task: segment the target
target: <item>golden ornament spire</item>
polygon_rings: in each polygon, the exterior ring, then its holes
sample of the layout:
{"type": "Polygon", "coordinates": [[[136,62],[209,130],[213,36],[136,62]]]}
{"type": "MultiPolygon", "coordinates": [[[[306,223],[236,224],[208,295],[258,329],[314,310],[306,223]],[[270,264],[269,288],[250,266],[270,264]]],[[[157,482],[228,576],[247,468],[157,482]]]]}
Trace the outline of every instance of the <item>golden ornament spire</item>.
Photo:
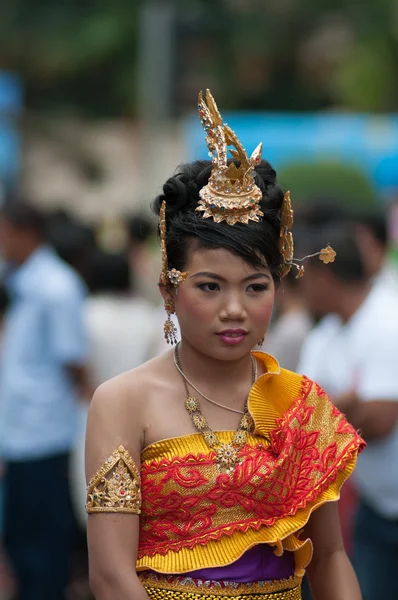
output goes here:
{"type": "Polygon", "coordinates": [[[224,123],[210,90],[206,90],[206,100],[204,100],[201,91],[198,97],[198,108],[202,126],[206,133],[206,142],[214,166],[207,185],[202,188],[199,193],[200,199],[196,210],[203,213],[202,218],[212,218],[217,223],[225,220],[230,226],[239,222],[248,224],[249,220],[258,221],[263,214],[258,203],[262,200],[262,192],[255,182],[254,173],[254,167],[261,162],[262,144],[258,145],[250,158],[236,135],[228,125],[224,123]],[[233,161],[228,166],[228,148],[232,158],[240,163],[238,168],[233,161]]]}

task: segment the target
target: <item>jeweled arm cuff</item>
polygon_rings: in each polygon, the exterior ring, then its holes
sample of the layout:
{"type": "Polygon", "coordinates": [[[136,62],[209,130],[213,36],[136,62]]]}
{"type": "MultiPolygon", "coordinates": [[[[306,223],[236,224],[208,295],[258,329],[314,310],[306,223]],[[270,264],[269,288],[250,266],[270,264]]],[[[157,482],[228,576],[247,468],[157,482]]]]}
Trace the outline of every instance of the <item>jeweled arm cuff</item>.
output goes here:
{"type": "Polygon", "coordinates": [[[122,513],[140,514],[141,510],[141,487],[140,474],[133,460],[126,449],[122,446],[119,446],[99,469],[91,479],[87,488],[87,498],[86,509],[87,513],[103,512],[122,513]]]}

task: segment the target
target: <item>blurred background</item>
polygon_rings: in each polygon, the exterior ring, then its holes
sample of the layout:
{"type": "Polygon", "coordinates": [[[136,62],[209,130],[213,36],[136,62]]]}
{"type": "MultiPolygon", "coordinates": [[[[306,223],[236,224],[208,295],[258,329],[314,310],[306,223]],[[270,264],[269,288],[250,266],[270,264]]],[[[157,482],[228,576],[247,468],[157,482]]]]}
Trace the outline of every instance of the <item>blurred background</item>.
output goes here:
{"type": "MultiPolygon", "coordinates": [[[[308,222],[325,224],[333,217],[381,225],[383,251],[393,270],[398,246],[398,4],[393,0],[267,0],[143,0],[139,2],[92,0],[63,2],[16,0],[0,7],[0,203],[14,196],[23,198],[46,214],[49,240],[59,255],[81,276],[90,291],[84,311],[90,346],[88,366],[93,386],[163,350],[163,313],[156,288],[160,259],[150,202],[180,162],[208,156],[196,110],[197,91],[210,87],[225,117],[249,152],[262,140],[265,156],[277,170],[281,186],[291,190],[298,225],[297,236],[308,222]],[[135,340],[121,338],[126,331],[134,333],[135,340]],[[111,349],[109,339],[117,340],[116,347],[111,349]]],[[[67,593],[68,599],[90,598],[87,581],[81,479],[81,448],[76,450],[70,479],[75,505],[76,532],[73,555],[74,567],[67,593]]],[[[10,599],[19,587],[4,553],[0,576],[0,600],[10,599]]],[[[296,354],[287,358],[292,369],[297,367],[303,339],[320,315],[309,315],[306,307],[304,320],[294,326],[299,331],[296,354]]],[[[277,318],[285,310],[282,300],[277,318]]],[[[293,297],[299,293],[293,280],[293,297]]]]}

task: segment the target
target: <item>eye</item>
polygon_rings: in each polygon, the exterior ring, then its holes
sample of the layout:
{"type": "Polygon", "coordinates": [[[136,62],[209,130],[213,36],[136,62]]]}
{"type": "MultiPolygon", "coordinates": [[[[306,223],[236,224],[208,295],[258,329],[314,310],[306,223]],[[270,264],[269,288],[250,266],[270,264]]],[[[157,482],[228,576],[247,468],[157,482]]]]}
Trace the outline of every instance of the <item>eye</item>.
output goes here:
{"type": "Polygon", "coordinates": [[[198,285],[199,288],[206,292],[214,292],[219,290],[219,284],[218,284],[215,282],[209,282],[205,283],[198,285]]]}
{"type": "Polygon", "coordinates": [[[264,284],[254,283],[256,284],[251,284],[247,289],[247,291],[260,292],[261,292],[265,291],[269,289],[269,286],[264,284]]]}

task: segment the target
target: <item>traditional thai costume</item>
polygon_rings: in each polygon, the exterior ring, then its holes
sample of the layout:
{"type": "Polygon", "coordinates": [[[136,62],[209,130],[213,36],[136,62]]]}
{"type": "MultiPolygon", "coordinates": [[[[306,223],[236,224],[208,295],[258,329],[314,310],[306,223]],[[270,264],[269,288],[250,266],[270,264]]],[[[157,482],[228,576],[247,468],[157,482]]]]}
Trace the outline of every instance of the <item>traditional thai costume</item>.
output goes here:
{"type": "MultiPolygon", "coordinates": [[[[238,598],[242,599],[297,600],[301,598],[301,579],[312,556],[312,543],[300,534],[312,511],[326,502],[338,500],[340,487],[353,471],[358,453],[365,443],[319,386],[306,378],[280,368],[275,358],[262,353],[254,354],[264,364],[265,372],[251,388],[248,405],[255,427],[240,450],[237,463],[230,473],[220,471],[215,450],[208,447],[201,433],[162,440],[143,448],[140,475],[129,463],[122,448],[111,457],[107,468],[93,478],[89,486],[88,511],[140,512],[140,531],[137,572],[150,598],[207,599],[238,598]]],[[[216,432],[222,444],[230,444],[234,431],[216,432]]]]}
{"type": "MultiPolygon", "coordinates": [[[[142,450],[140,473],[123,446],[118,448],[88,484],[87,512],[127,512],[140,514],[140,532],[136,570],[149,598],[191,600],[238,598],[242,600],[299,600],[301,596],[301,580],[312,557],[312,543],[301,533],[313,510],[326,502],[338,500],[341,486],[354,469],[358,453],[364,446],[364,442],[319,386],[305,377],[280,368],[277,361],[267,354],[254,352],[255,364],[261,363],[264,374],[254,381],[238,431],[212,431],[201,413],[198,400],[188,394],[185,405],[198,432],[153,443],[142,450]]],[[[207,186],[201,190],[197,211],[217,222],[225,221],[230,225],[259,220],[263,214],[259,204],[263,194],[256,185],[253,170],[261,157],[261,147],[257,147],[250,160],[234,134],[222,121],[212,96],[207,92],[207,104],[199,97],[199,111],[215,166],[207,186]],[[226,161],[226,147],[233,145],[237,149],[231,154],[240,161],[240,167],[226,161]]],[[[303,267],[293,262],[292,215],[290,197],[286,193],[282,213],[280,252],[284,259],[280,274],[282,278],[294,264],[303,274],[303,267]]],[[[166,207],[163,203],[160,218],[162,253],[162,283],[183,284],[187,274],[167,267],[166,242],[166,207]]],[[[334,260],[334,251],[328,247],[319,253],[324,263],[334,260]]],[[[174,324],[166,322],[165,335],[173,343],[175,339],[174,324]]],[[[166,309],[170,314],[173,308],[167,304],[166,309]]]]}

